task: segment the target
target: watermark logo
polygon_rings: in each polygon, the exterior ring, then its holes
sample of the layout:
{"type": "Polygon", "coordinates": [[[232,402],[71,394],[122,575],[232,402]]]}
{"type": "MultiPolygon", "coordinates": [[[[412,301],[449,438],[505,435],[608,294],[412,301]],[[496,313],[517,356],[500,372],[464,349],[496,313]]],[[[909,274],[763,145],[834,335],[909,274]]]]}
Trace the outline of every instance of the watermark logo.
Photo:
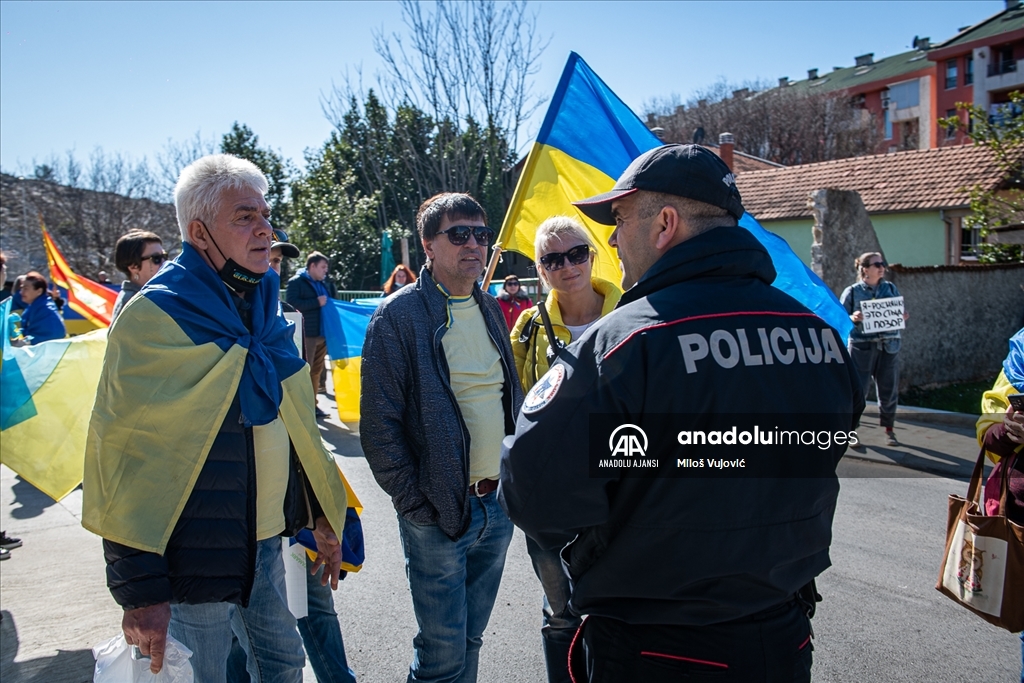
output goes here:
{"type": "Polygon", "coordinates": [[[648,439],[644,430],[635,425],[627,423],[619,426],[612,432],[609,438],[609,449],[611,457],[621,456],[626,457],[645,457],[648,449],[648,439]]]}

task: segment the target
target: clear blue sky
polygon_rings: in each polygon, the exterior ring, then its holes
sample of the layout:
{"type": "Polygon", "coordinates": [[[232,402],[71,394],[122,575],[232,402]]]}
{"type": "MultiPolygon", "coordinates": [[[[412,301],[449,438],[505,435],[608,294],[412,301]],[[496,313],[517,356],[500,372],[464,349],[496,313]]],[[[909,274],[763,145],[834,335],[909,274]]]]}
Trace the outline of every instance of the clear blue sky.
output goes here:
{"type": "MultiPolygon", "coordinates": [[[[197,133],[219,138],[236,120],[247,124],[267,143],[301,166],[304,148],[321,146],[331,130],[319,105],[320,93],[361,69],[364,85],[371,85],[380,63],[372,47],[372,30],[403,31],[397,3],[91,2],[56,3],[0,1],[0,165],[5,171],[28,170],[31,163],[72,148],[83,161],[94,148],[152,159],[168,138],[182,140],[197,133]]],[[[806,69],[851,65],[855,55],[872,52],[879,58],[909,50],[915,34],[938,42],[1004,8],[1002,0],[946,2],[827,2],[535,2],[540,32],[551,39],[535,81],[537,91],[551,95],[569,51],[575,49],[638,114],[650,99],[678,93],[683,99],[722,76],[731,81],[806,77],[806,69]]],[[[524,137],[533,138],[542,110],[524,137]]]]}

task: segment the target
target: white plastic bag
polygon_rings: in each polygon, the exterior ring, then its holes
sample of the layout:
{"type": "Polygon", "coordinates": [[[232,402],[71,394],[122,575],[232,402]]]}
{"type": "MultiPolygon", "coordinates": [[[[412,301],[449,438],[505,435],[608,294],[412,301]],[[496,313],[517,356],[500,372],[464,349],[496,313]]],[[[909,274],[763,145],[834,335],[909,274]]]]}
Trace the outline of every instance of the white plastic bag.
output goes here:
{"type": "Polygon", "coordinates": [[[153,675],[150,670],[151,660],[147,657],[142,657],[135,646],[128,646],[123,633],[92,648],[96,661],[93,683],[193,683],[194,679],[192,666],[189,660],[193,652],[171,636],[167,635],[163,665],[160,673],[153,675]]]}

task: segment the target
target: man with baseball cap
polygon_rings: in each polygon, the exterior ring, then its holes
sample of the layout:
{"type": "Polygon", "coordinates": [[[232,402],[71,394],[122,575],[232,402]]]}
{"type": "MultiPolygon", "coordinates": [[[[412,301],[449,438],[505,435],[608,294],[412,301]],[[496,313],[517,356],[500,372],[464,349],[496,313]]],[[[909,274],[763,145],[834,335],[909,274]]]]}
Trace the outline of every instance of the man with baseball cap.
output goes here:
{"type": "Polygon", "coordinates": [[[733,174],[715,154],[697,145],[663,145],[636,158],[610,192],[575,203],[594,222],[616,226],[609,240],[622,261],[624,295],[615,311],[600,320],[562,354],[525,398],[515,435],[504,440],[499,496],[512,521],[544,547],[559,549],[574,590],[568,609],[586,616],[570,658],[575,680],[654,683],[708,675],[724,681],[810,681],[813,579],[828,567],[832,520],[839,488],[835,471],[864,403],[845,347],[833,329],[787,294],[771,286],[777,273],[764,246],[737,222],[744,212],[733,174]],[[809,444],[778,433],[790,427],[820,436],[809,444]]]}
{"type": "Polygon", "coordinates": [[[274,240],[271,245],[271,254],[270,258],[271,266],[280,276],[282,269],[282,263],[284,258],[298,258],[300,255],[300,251],[295,245],[288,242],[288,236],[283,230],[274,229],[274,240]]]}

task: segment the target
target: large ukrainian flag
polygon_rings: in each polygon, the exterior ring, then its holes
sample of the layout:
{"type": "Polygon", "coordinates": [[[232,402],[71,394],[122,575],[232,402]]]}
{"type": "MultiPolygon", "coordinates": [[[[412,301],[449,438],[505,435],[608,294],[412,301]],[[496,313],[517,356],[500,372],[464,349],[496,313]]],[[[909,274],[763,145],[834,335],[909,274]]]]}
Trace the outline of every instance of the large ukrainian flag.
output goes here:
{"type": "Polygon", "coordinates": [[[634,158],[662,143],[590,68],[578,54],[571,52],[537,138],[529,154],[496,243],[504,250],[516,251],[533,260],[536,227],[547,218],[558,215],[574,216],[584,223],[593,237],[599,251],[594,274],[611,282],[620,283],[621,273],[616,252],[606,244],[612,228],[594,223],[570,203],[610,190],[618,177],[634,158]]]}
{"type": "Polygon", "coordinates": [[[0,461],[24,479],[54,499],[59,501],[81,483],[88,426],[106,347],[106,328],[68,339],[53,340],[31,346],[11,347],[7,333],[11,298],[0,304],[0,328],[2,332],[2,362],[0,366],[0,461]]]}
{"type": "MultiPolygon", "coordinates": [[[[570,203],[611,190],[619,176],[636,157],[662,143],[589,67],[579,55],[572,52],[566,65],[535,143],[529,154],[496,243],[501,249],[514,251],[533,259],[536,228],[548,217],[559,215],[574,216],[591,232],[599,252],[595,268],[597,276],[613,282],[622,280],[616,252],[607,243],[613,228],[592,222],[570,203]]],[[[739,225],[750,230],[770,253],[778,275],[773,285],[791,295],[836,329],[846,339],[853,325],[834,294],[795,254],[785,241],[764,229],[751,215],[745,213],[739,225]]]]}

